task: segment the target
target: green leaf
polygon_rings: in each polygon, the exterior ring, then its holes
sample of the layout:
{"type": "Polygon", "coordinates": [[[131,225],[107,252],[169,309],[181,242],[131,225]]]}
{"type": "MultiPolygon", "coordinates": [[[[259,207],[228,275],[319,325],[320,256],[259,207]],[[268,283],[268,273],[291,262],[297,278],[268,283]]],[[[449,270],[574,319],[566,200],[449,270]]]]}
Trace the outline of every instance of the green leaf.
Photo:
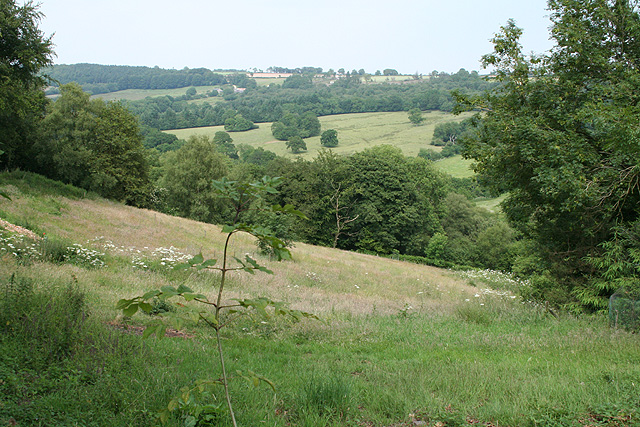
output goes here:
{"type": "Polygon", "coordinates": [[[165,324],[159,324],[156,329],[156,336],[159,338],[157,339],[161,339],[165,338],[167,328],[165,324]]]}
{"type": "Polygon", "coordinates": [[[216,259],[211,259],[204,261],[199,267],[206,268],[216,265],[217,261],[216,259]]]}
{"type": "Polygon", "coordinates": [[[143,295],[141,299],[145,301],[157,296],[160,295],[161,292],[158,290],[151,290],[153,291],[149,291],[143,295]]]}
{"type": "Polygon", "coordinates": [[[177,288],[176,292],[179,294],[187,293],[191,293],[194,291],[188,287],[182,284],[177,288]]]}
{"type": "Polygon", "coordinates": [[[138,311],[139,305],[138,303],[131,303],[129,306],[123,309],[123,314],[128,317],[130,317],[132,316],[138,311]]]}
{"type": "MultiPolygon", "coordinates": [[[[171,408],[173,400],[169,402],[169,404],[168,409],[164,410],[159,413],[159,418],[162,424],[166,424],[170,416],[170,411],[172,411],[176,408],[171,408]]],[[[177,408],[177,404],[176,402],[176,406],[177,408]]]]}
{"type": "Polygon", "coordinates": [[[187,261],[191,266],[202,263],[204,260],[202,253],[200,253],[187,261]]]}
{"type": "Polygon", "coordinates": [[[129,306],[133,301],[133,299],[120,299],[117,303],[115,307],[117,310],[121,310],[129,306]]]}
{"type": "Polygon", "coordinates": [[[204,319],[210,323],[214,325],[218,325],[218,321],[213,313],[208,313],[204,314],[200,313],[200,317],[204,319]]]}
{"type": "Polygon", "coordinates": [[[231,233],[237,230],[236,226],[228,225],[224,225],[221,232],[226,234],[231,233]]]}
{"type": "Polygon", "coordinates": [[[170,298],[178,294],[178,292],[174,287],[167,285],[161,288],[162,293],[162,297],[166,298],[170,298]]]}
{"type": "Polygon", "coordinates": [[[150,304],[145,302],[141,302],[138,304],[140,309],[144,311],[145,313],[149,313],[153,310],[153,306],[150,304]]]}
{"type": "Polygon", "coordinates": [[[194,416],[190,415],[188,415],[185,420],[184,423],[184,427],[195,427],[197,422],[196,418],[194,416]]]}

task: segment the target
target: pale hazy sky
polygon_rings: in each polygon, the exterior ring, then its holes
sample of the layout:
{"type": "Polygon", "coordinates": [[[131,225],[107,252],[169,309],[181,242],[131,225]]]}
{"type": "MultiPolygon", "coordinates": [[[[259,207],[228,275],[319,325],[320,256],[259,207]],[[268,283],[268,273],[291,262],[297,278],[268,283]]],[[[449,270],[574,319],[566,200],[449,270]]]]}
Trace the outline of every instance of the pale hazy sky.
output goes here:
{"type": "Polygon", "coordinates": [[[208,68],[265,69],[271,66],[295,67],[310,66],[348,70],[364,68],[369,73],[393,67],[402,73],[456,72],[461,68],[481,71],[480,56],[492,51],[491,38],[512,17],[524,31],[522,42],[525,52],[542,53],[551,47],[548,28],[550,24],[545,0],[314,0],[40,0],[40,11],[46,14],[39,26],[46,35],[54,34],[55,64],[92,63],[111,65],[137,65],[166,68],[208,68]]]}

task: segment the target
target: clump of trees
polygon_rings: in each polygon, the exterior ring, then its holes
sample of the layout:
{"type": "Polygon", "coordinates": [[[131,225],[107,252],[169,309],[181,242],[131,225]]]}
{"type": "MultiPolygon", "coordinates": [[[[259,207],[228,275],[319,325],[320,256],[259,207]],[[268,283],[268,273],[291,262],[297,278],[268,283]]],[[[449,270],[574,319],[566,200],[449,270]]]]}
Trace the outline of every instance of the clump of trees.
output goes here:
{"type": "Polygon", "coordinates": [[[303,114],[287,114],[280,120],[273,123],[271,128],[273,136],[279,140],[285,141],[289,140],[293,137],[297,136],[301,138],[305,138],[320,135],[321,126],[317,116],[311,112],[307,112],[303,114]]]}
{"type": "Polygon", "coordinates": [[[44,118],[41,124],[41,137],[35,144],[37,169],[51,178],[93,191],[105,197],[119,200],[138,206],[146,206],[151,189],[148,162],[142,142],[142,135],[136,119],[127,109],[117,102],[106,103],[100,99],[93,100],[76,84],[61,86],[61,96],[54,102],[49,104],[44,118]]]}
{"type": "Polygon", "coordinates": [[[321,146],[329,148],[338,146],[339,141],[338,140],[338,134],[336,130],[334,129],[329,129],[325,131],[324,131],[321,136],[321,146]]]}
{"type": "Polygon", "coordinates": [[[235,116],[227,118],[225,121],[224,126],[225,131],[230,132],[240,132],[258,128],[259,127],[249,120],[245,119],[241,114],[236,114],[235,116]]]}
{"type": "Polygon", "coordinates": [[[294,154],[301,153],[299,152],[303,151],[307,150],[307,146],[305,142],[302,137],[298,136],[292,136],[286,143],[287,148],[291,150],[294,154]]]}
{"type": "Polygon", "coordinates": [[[459,138],[465,134],[465,132],[471,132],[471,121],[467,119],[460,122],[456,122],[450,121],[451,122],[440,123],[435,126],[431,144],[437,146],[444,146],[455,145],[459,138]]]}

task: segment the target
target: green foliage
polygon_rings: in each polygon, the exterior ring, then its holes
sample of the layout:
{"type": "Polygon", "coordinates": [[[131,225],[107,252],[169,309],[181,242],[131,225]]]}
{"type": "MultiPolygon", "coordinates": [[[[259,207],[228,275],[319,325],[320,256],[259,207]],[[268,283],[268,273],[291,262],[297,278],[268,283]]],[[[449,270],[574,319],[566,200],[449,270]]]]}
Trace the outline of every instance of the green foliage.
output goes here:
{"type": "Polygon", "coordinates": [[[19,4],[14,0],[0,0],[0,32],[1,36],[0,61],[0,127],[2,131],[2,138],[0,148],[4,153],[0,158],[0,168],[20,168],[33,169],[33,145],[38,137],[39,124],[46,105],[46,100],[43,92],[47,79],[41,75],[41,70],[51,64],[53,55],[52,42],[50,37],[46,38],[37,26],[43,15],[38,10],[38,6],[30,2],[19,4]]]}
{"type": "Polygon", "coordinates": [[[271,129],[274,137],[279,140],[290,140],[292,137],[297,136],[304,138],[320,135],[321,125],[316,115],[311,112],[307,112],[301,115],[295,114],[288,114],[284,116],[280,120],[273,123],[271,129]]]}
{"type": "Polygon", "coordinates": [[[148,202],[147,198],[150,191],[149,167],[142,142],[142,137],[136,118],[118,102],[105,103],[101,100],[90,101],[89,95],[83,92],[79,86],[72,84],[61,87],[61,95],[49,108],[43,123],[43,139],[35,146],[39,151],[37,157],[40,169],[48,177],[93,191],[105,197],[120,200],[136,206],[145,206],[148,202]]]}
{"type": "Polygon", "coordinates": [[[221,153],[232,159],[239,159],[238,150],[234,144],[233,145],[233,140],[227,132],[219,131],[214,134],[213,141],[216,145],[216,149],[221,153]]]}
{"type": "MultiPolygon", "coordinates": [[[[164,130],[191,127],[224,125],[230,114],[239,114],[253,122],[276,122],[282,120],[288,113],[299,114],[311,112],[318,116],[353,113],[372,112],[399,112],[417,108],[423,111],[430,110],[451,111],[453,107],[453,99],[450,92],[457,88],[467,93],[476,94],[495,85],[493,81],[484,80],[475,73],[469,73],[465,76],[451,75],[441,72],[437,78],[420,80],[410,85],[380,84],[360,85],[360,76],[352,76],[341,78],[329,86],[320,85],[308,88],[289,89],[276,85],[259,88],[239,94],[233,94],[233,88],[229,87],[225,100],[218,100],[214,103],[193,103],[181,97],[169,96],[156,96],[128,103],[133,112],[140,117],[142,124],[164,130]]],[[[113,78],[120,79],[121,75],[116,71],[113,78]]],[[[280,140],[288,140],[287,136],[280,140]]]]}
{"type": "Polygon", "coordinates": [[[450,122],[440,123],[435,126],[433,138],[431,144],[437,146],[445,146],[456,145],[457,140],[467,132],[471,132],[470,123],[467,119],[461,122],[450,122]]]}
{"type": "Polygon", "coordinates": [[[408,111],[409,117],[408,115],[409,120],[412,124],[417,125],[421,124],[425,119],[422,115],[422,112],[417,108],[413,108],[408,111]]]}
{"type": "Polygon", "coordinates": [[[293,74],[285,79],[282,85],[283,88],[290,89],[308,89],[313,87],[312,77],[298,74],[293,74]]]}
{"type": "Polygon", "coordinates": [[[325,131],[324,131],[321,136],[321,146],[329,148],[338,146],[339,141],[338,140],[338,134],[336,130],[334,129],[329,129],[325,131]]]}
{"type": "Polygon", "coordinates": [[[74,284],[70,284],[66,287],[55,291],[51,289],[46,292],[36,292],[33,280],[13,275],[8,280],[0,282],[0,293],[3,297],[0,301],[0,327],[3,333],[32,346],[31,360],[35,369],[44,368],[47,364],[58,361],[70,355],[75,351],[89,312],[86,306],[85,295],[74,284]]]}
{"type": "Polygon", "coordinates": [[[255,124],[249,120],[245,119],[241,114],[236,114],[236,115],[225,120],[224,127],[225,131],[230,132],[240,132],[249,130],[257,128],[255,124]]]}
{"type": "Polygon", "coordinates": [[[307,148],[305,141],[299,136],[293,136],[288,140],[286,144],[289,150],[290,148],[293,153],[299,153],[302,151],[306,150],[307,148]]]}
{"type": "Polygon", "coordinates": [[[168,210],[176,213],[181,216],[207,222],[221,221],[225,214],[225,208],[214,192],[212,180],[219,179],[226,175],[227,169],[225,157],[217,151],[217,145],[206,136],[191,136],[179,150],[165,154],[162,159],[164,174],[159,183],[160,187],[166,189],[167,194],[165,200],[168,210]]]}
{"type": "Polygon", "coordinates": [[[587,259],[598,259],[609,250],[606,242],[615,239],[615,228],[633,223],[640,216],[640,190],[636,184],[640,173],[638,135],[632,130],[639,111],[636,92],[630,89],[638,81],[640,70],[627,65],[640,61],[640,19],[634,1],[604,2],[593,0],[555,0],[550,2],[552,33],[556,46],[549,55],[525,57],[518,42],[522,31],[510,20],[493,40],[494,52],[483,57],[483,63],[494,68],[500,86],[485,96],[475,99],[460,97],[461,107],[483,108],[484,112],[472,121],[476,134],[464,139],[465,155],[476,160],[475,171],[496,190],[509,192],[502,208],[511,224],[526,236],[535,241],[535,249],[543,262],[539,273],[548,272],[560,295],[572,295],[574,307],[581,306],[588,310],[606,308],[606,299],[614,290],[606,282],[606,268],[595,272],[587,259]]]}
{"type": "Polygon", "coordinates": [[[182,88],[193,86],[201,86],[220,85],[227,82],[227,78],[221,74],[216,73],[204,68],[183,69],[179,70],[173,69],[163,69],[156,67],[122,66],[91,64],[57,64],[47,70],[47,72],[55,82],[59,82],[63,85],[74,81],[83,86],[85,90],[94,94],[98,94],[131,89],[159,89],[182,88]]]}

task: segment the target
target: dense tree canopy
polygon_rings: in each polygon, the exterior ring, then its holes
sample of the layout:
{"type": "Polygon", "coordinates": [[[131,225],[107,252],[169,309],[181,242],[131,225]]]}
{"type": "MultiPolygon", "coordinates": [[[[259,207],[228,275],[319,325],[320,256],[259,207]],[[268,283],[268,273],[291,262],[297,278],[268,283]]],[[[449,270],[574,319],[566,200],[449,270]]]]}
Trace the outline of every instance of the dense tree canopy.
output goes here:
{"type": "Polygon", "coordinates": [[[410,109],[451,111],[453,107],[453,99],[450,93],[454,88],[468,94],[475,94],[487,88],[494,86],[494,82],[484,80],[475,73],[469,73],[465,71],[450,75],[441,73],[435,78],[421,80],[411,84],[361,84],[358,76],[342,78],[329,86],[319,84],[309,88],[288,89],[275,85],[261,87],[239,94],[230,93],[224,100],[213,105],[206,103],[191,103],[183,97],[162,96],[128,103],[134,114],[139,116],[142,124],[164,130],[169,129],[204,126],[223,125],[228,118],[238,114],[255,123],[279,121],[288,114],[300,114],[311,112],[318,116],[349,113],[405,111],[410,109]]]}
{"type": "Polygon", "coordinates": [[[321,130],[321,126],[317,116],[311,112],[307,112],[303,114],[286,114],[281,120],[277,121],[272,124],[272,133],[275,138],[279,140],[289,140],[293,137],[297,136],[302,138],[306,138],[319,135],[321,130]]]}
{"type": "Polygon", "coordinates": [[[296,154],[301,152],[307,150],[307,146],[305,142],[302,137],[298,136],[292,136],[286,143],[287,148],[291,150],[293,152],[292,153],[296,154]]]}
{"type": "Polygon", "coordinates": [[[338,146],[339,141],[338,138],[338,134],[336,130],[334,129],[329,129],[321,133],[321,145],[329,148],[338,146]]]}
{"type": "Polygon", "coordinates": [[[46,103],[43,90],[47,80],[40,75],[42,69],[51,64],[53,53],[51,39],[44,36],[37,26],[42,15],[31,1],[20,6],[13,0],[0,0],[0,150],[5,152],[0,158],[0,167],[31,167],[32,154],[31,148],[37,136],[38,123],[43,116],[46,103]]]}
{"type": "Polygon", "coordinates": [[[236,114],[236,115],[225,120],[224,127],[225,131],[230,132],[240,132],[250,130],[258,127],[252,122],[243,117],[241,114],[236,114]]]}
{"type": "Polygon", "coordinates": [[[179,150],[166,154],[163,161],[164,171],[160,186],[166,190],[166,202],[168,211],[185,217],[207,222],[221,222],[224,207],[213,191],[213,180],[218,180],[225,176],[228,170],[224,156],[217,151],[215,143],[206,136],[191,136],[179,150]]]}
{"type": "Polygon", "coordinates": [[[179,88],[193,86],[220,85],[229,82],[224,75],[215,73],[205,68],[197,68],[193,69],[185,68],[181,70],[163,69],[156,67],[124,66],[89,64],[76,64],[70,65],[58,64],[46,70],[48,74],[56,81],[64,84],[75,82],[81,85],[85,91],[97,94],[129,89],[162,89],[179,88]]]}
{"type": "Polygon", "coordinates": [[[42,137],[36,146],[37,150],[36,160],[42,173],[52,178],[96,192],[105,197],[112,198],[140,206],[145,206],[151,190],[149,178],[149,168],[137,119],[119,103],[115,102],[106,103],[101,100],[90,100],[88,95],[78,85],[70,84],[62,87],[61,96],[54,102],[50,104],[42,124],[42,137]]]}
{"type": "Polygon", "coordinates": [[[535,243],[535,262],[522,262],[522,271],[533,275],[540,297],[561,302],[577,301],[591,309],[606,308],[606,297],[613,292],[618,274],[631,275],[626,282],[638,284],[638,269],[614,267],[614,259],[606,254],[615,247],[629,247],[629,239],[622,245],[620,237],[637,228],[640,211],[640,135],[637,128],[640,115],[640,19],[637,2],[626,0],[550,0],[552,35],[556,45],[548,56],[528,57],[522,54],[519,38],[522,32],[511,20],[494,39],[494,52],[483,57],[484,64],[495,68],[501,86],[484,96],[465,104],[485,110],[484,115],[476,117],[477,136],[465,142],[467,156],[476,160],[476,171],[495,188],[510,192],[502,207],[510,222],[535,243]]]}

